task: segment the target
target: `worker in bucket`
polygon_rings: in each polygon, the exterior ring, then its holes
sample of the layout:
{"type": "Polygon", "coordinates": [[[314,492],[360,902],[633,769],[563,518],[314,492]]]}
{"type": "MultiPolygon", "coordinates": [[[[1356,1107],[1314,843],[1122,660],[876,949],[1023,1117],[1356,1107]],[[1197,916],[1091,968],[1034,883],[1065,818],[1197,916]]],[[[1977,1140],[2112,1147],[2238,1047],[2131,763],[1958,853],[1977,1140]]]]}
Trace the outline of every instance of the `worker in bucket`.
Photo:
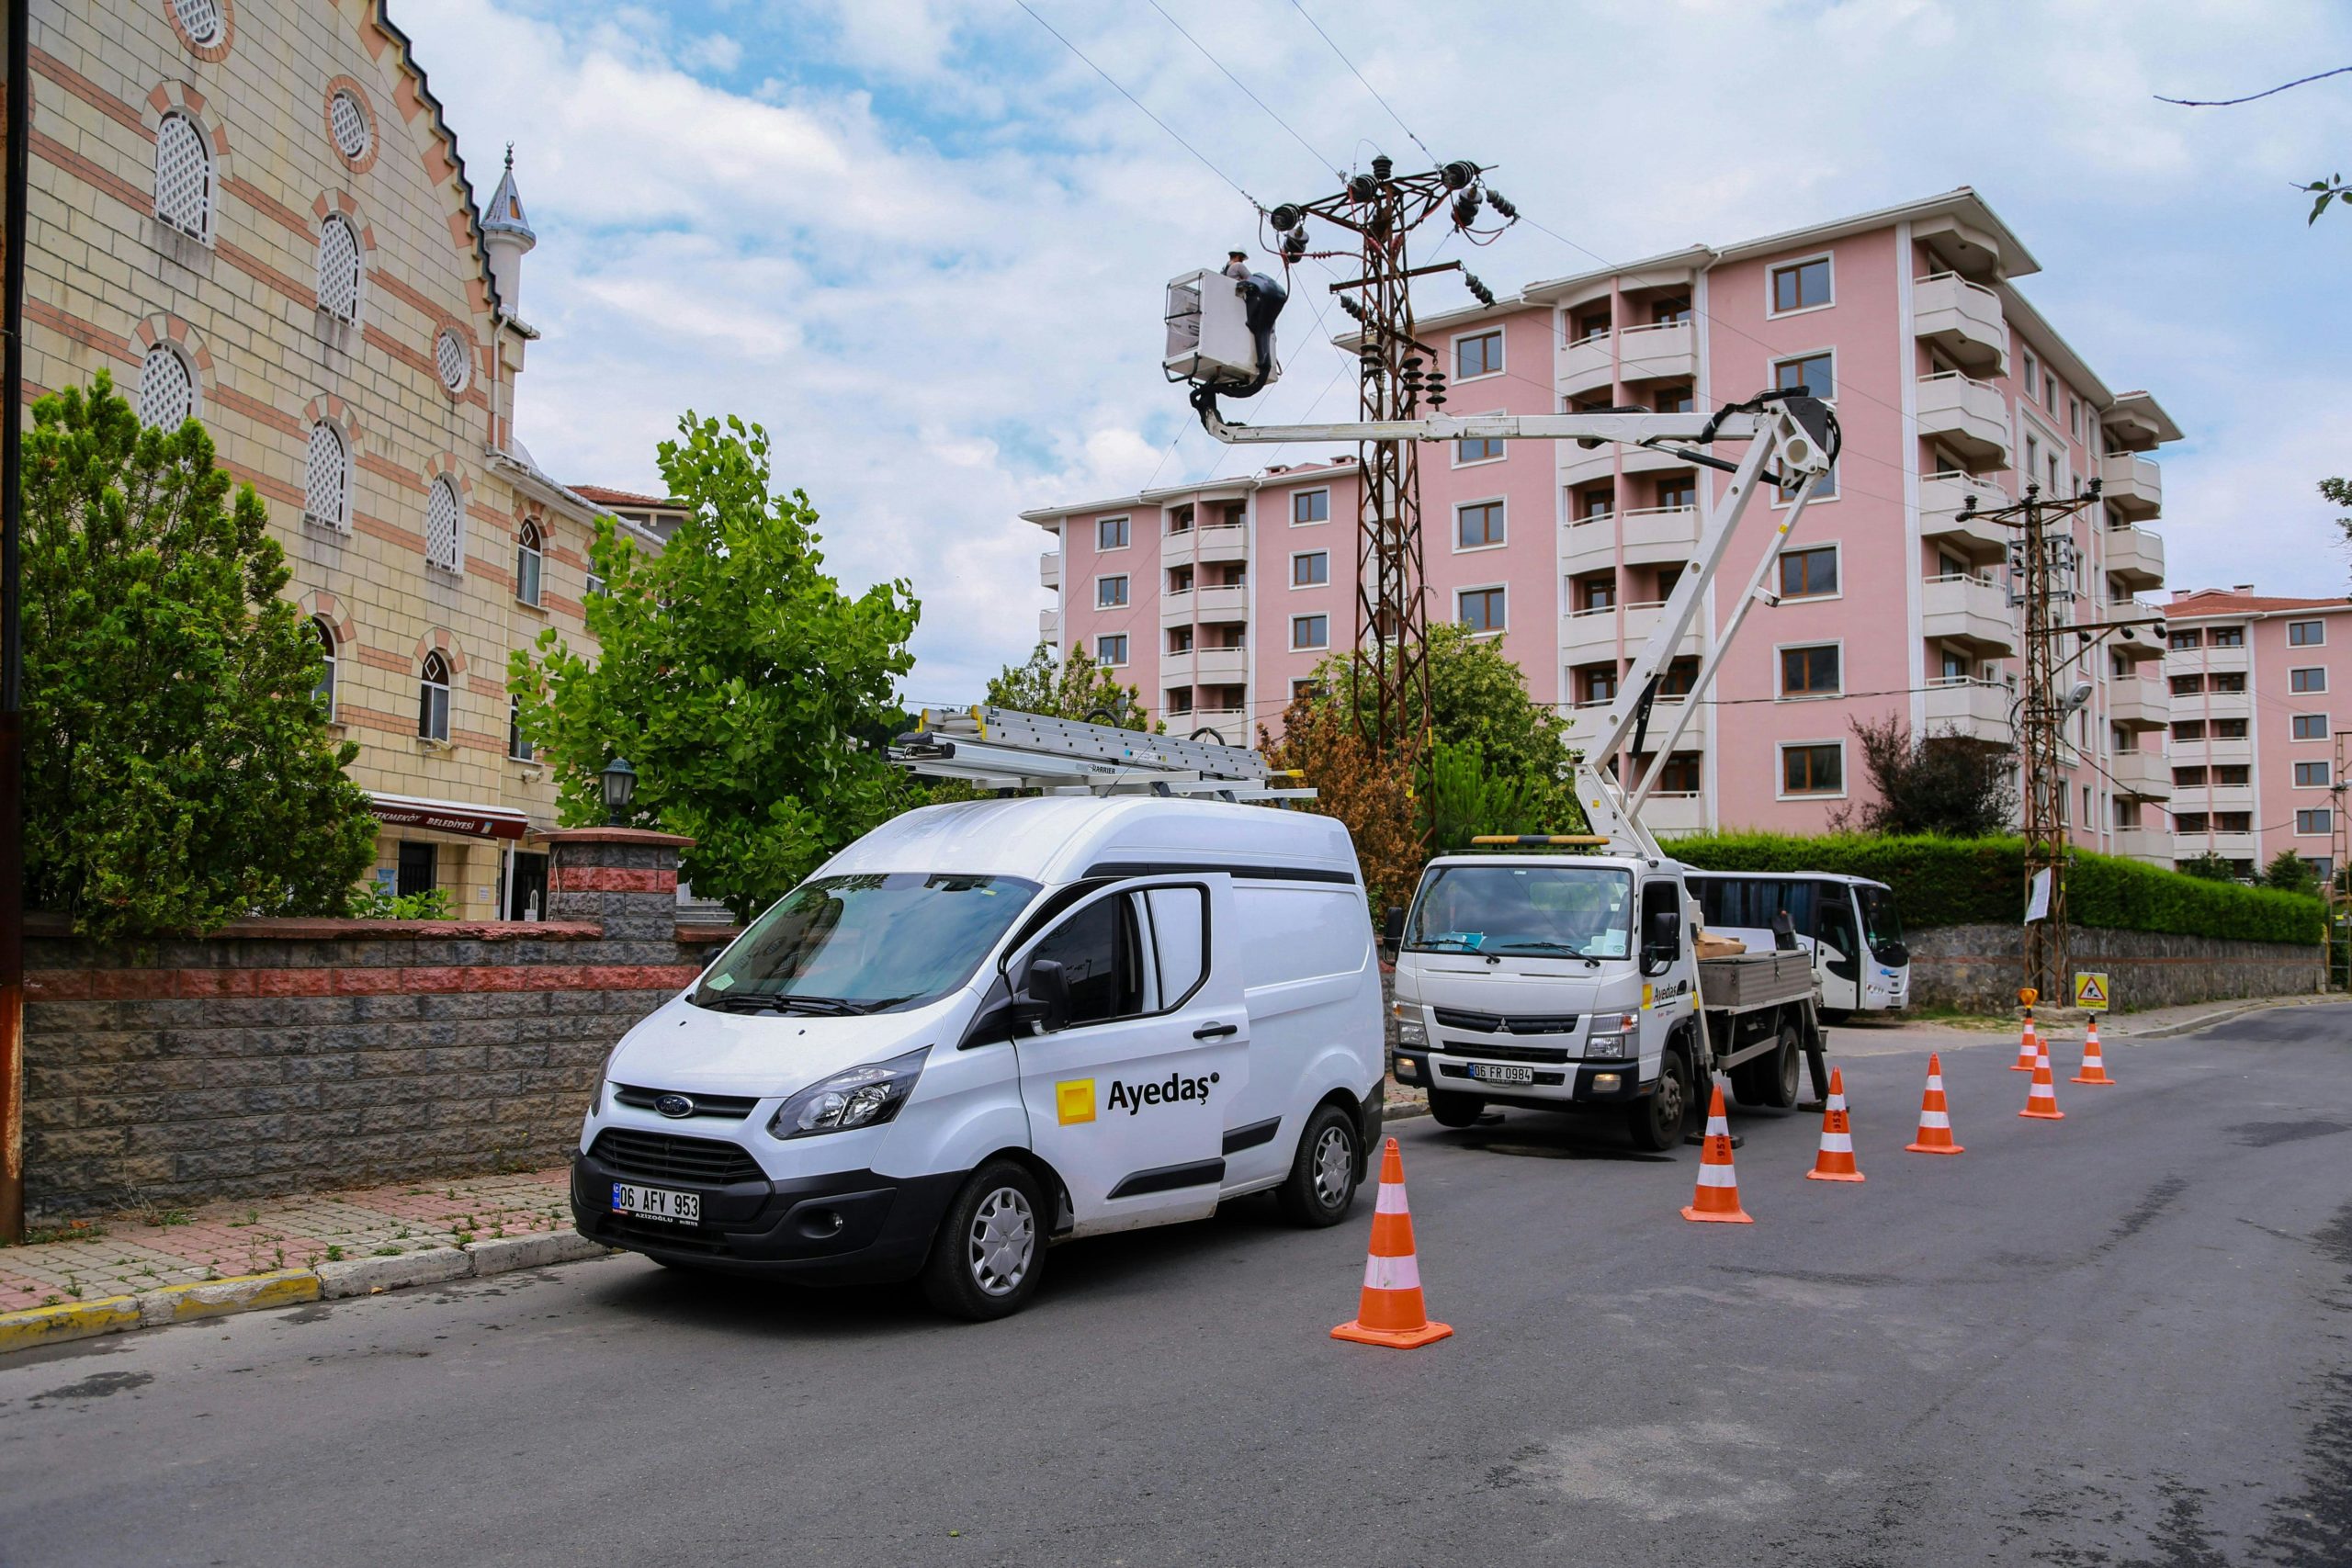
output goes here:
{"type": "Polygon", "coordinates": [[[1246,284],[1251,276],[1248,261],[1248,253],[1238,249],[1228,251],[1228,261],[1223,271],[1224,276],[1246,284]]]}

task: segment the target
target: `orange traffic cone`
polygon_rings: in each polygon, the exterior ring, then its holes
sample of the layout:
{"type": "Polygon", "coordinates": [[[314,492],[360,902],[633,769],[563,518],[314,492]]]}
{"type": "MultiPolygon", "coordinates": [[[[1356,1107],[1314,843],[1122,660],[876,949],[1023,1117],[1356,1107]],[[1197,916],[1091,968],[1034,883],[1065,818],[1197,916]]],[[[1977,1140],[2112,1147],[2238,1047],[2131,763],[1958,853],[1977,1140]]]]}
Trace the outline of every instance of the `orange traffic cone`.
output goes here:
{"type": "Polygon", "coordinates": [[[1752,1217],[1743,1211],[1738,1197],[1724,1097],[1719,1083],[1713,1089],[1702,1157],[1692,1204],[1680,1210],[1684,1219],[1693,1222],[1753,1224],[1752,1217]]]}
{"type": "Polygon", "coordinates": [[[1939,1054],[1931,1054],[1917,1141],[1905,1145],[1906,1151],[1943,1155],[1958,1155],[1964,1151],[1953,1139],[1940,1070],[1939,1054]]]}
{"type": "Polygon", "coordinates": [[[2095,1016],[2088,1021],[2081,1070],[2068,1081],[2078,1084],[2111,1086],[2117,1081],[2105,1073],[2095,1016]]]}
{"type": "Polygon", "coordinates": [[[1397,1348],[1416,1348],[1452,1336],[1451,1326],[1428,1319],[1419,1279],[1398,1142],[1393,1136],[1386,1140],[1357,1319],[1330,1330],[1333,1338],[1397,1348]]]}
{"type": "Polygon", "coordinates": [[[1853,1151],[1849,1113],[1842,1088],[1842,1069],[1833,1067],[1816,1165],[1806,1176],[1810,1179],[1860,1183],[1866,1179],[1858,1169],[1853,1151]]]}
{"type": "Polygon", "coordinates": [[[2030,1072],[2034,1070],[2039,1053],[2037,1045],[2038,1033],[2030,1006],[2026,1010],[2021,1034],[2018,1057],[2011,1064],[2011,1071],[2030,1072]]]}
{"type": "Polygon", "coordinates": [[[2054,1094],[2054,1082],[2046,1048],[2038,1056],[2026,1108],[2018,1112],[2020,1116],[2033,1119],[2054,1120],[2064,1119],[2064,1113],[2058,1109],[2054,1094]]]}

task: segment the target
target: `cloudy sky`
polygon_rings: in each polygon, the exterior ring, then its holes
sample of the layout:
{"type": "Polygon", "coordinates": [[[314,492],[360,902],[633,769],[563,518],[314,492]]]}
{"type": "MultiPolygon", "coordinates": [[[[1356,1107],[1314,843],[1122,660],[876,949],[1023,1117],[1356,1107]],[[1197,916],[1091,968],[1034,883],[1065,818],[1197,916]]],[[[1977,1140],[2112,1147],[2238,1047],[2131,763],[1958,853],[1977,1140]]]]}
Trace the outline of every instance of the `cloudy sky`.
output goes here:
{"type": "MultiPolygon", "coordinates": [[[[1035,640],[1040,534],[1017,511],[1245,467],[1200,434],[1156,367],[1163,281],[1256,237],[1250,204],[1317,196],[1378,150],[1413,159],[1408,134],[1309,24],[1307,13],[1440,157],[1475,156],[1532,219],[1476,262],[1498,290],[1697,241],[1727,242],[1973,184],[2044,264],[2021,288],[2112,387],[2153,389],[2188,434],[2165,454],[2171,583],[2337,593],[2352,570],[2312,483],[2352,468],[2352,380],[2345,288],[2352,210],[2307,229],[2296,185],[2352,164],[2352,75],[2232,109],[2177,109],[2153,96],[2228,97],[2352,61],[2352,8],[2275,0],[2087,0],[1401,4],[1364,0],[746,0],[592,8],[570,0],[396,0],[483,191],[507,140],[540,243],[526,264],[524,314],[547,335],[532,350],[519,423],[537,457],[565,480],[655,487],[654,448],[683,410],[741,413],[774,433],[780,479],[806,489],[823,516],[830,562],[849,586],[906,575],[924,604],[912,696],[957,702],[1035,640]],[[1199,151],[1196,158],[1053,36],[1042,17],[1199,151]]],[[[1289,376],[1255,418],[1343,413],[1337,359],[1304,348],[1317,299],[1303,297],[1284,321],[1289,376]]]]}

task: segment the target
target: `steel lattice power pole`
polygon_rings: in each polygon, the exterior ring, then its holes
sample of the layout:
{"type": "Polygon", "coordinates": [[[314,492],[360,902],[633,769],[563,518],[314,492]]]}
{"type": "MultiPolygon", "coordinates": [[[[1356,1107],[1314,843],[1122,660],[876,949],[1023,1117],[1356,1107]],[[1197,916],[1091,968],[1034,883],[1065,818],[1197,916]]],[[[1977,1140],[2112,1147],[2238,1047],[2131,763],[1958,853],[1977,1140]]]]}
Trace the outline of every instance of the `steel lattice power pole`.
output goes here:
{"type": "Polygon", "coordinates": [[[2018,726],[2022,776],[2025,889],[2029,899],[2037,875],[2048,873],[2049,891],[2045,919],[2025,925],[2024,983],[2054,1003],[2066,964],[2067,919],[2064,887],[2066,840],[2059,751],[2064,716],[2056,689],[2052,614],[2052,558],[2047,525],[2049,509],[2040,501],[2038,486],[2029,484],[2022,508],[2021,559],[2018,564],[2025,614],[2025,690],[2018,726]]]}

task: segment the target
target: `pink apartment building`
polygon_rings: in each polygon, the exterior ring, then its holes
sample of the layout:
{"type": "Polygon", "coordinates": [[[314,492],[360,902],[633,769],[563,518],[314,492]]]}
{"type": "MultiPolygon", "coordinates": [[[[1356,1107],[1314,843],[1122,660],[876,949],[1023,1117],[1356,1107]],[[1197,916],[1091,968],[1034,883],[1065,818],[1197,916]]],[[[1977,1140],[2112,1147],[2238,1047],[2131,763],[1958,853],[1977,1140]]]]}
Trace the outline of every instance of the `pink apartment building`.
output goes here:
{"type": "MultiPolygon", "coordinates": [[[[2146,453],[2180,434],[2148,393],[2111,391],[2014,288],[2038,264],[1980,197],[1966,188],[1904,206],[1723,247],[1701,246],[1530,286],[1495,304],[1422,319],[1421,338],[1445,357],[1452,413],[1710,406],[1799,382],[1832,401],[1844,430],[1842,458],[1799,523],[1790,551],[1678,747],[1648,819],[1661,833],[1746,827],[1815,832],[1864,787],[1851,721],[1901,714],[1910,724],[2007,745],[2022,640],[2003,561],[2007,532],[1962,513],[2007,504],[2029,477],[2059,496],[2102,479],[2104,494],[2075,528],[2083,565],[2067,615],[2087,621],[2164,584],[2159,468],[2146,453]]],[[[1237,742],[1275,720],[1319,658],[1354,639],[1354,459],[1340,457],[1223,481],[1023,513],[1057,539],[1041,570],[1056,603],[1041,615],[1041,635],[1111,660],[1177,728],[1208,728],[1237,742]]],[[[1450,444],[1421,454],[1429,613],[1499,638],[1535,692],[1577,723],[1608,702],[1696,545],[1729,477],[1659,452],[1535,442],[1450,444]]],[[[2080,661],[2097,689],[2069,738],[2069,814],[2084,847],[2168,861],[2166,704],[2160,641],[2143,635],[2080,661]]],[[[1752,514],[1702,621],[1669,672],[1668,689],[1689,681],[1771,535],[1752,514]]]]}
{"type": "Polygon", "coordinates": [[[2217,852],[2248,874],[2290,848],[2330,874],[2345,850],[2335,794],[2352,748],[2352,600],[2265,597],[2244,584],[2233,590],[2177,591],[2166,609],[2169,648],[2164,662],[2171,705],[2169,754],[2176,857],[2217,852]]]}

